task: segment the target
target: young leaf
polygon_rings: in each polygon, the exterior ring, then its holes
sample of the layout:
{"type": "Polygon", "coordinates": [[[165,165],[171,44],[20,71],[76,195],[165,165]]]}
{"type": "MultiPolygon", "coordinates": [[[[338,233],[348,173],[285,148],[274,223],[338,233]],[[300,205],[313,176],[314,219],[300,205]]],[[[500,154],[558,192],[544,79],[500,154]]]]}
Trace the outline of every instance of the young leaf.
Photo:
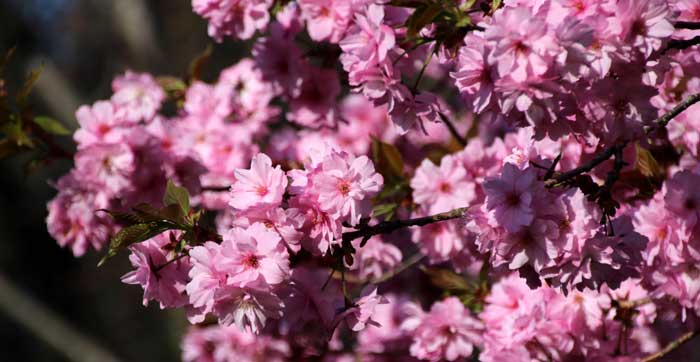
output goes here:
{"type": "Polygon", "coordinates": [[[400,153],[396,147],[390,144],[385,143],[373,137],[372,142],[372,148],[373,160],[378,172],[384,176],[386,182],[402,178],[403,174],[404,164],[400,153]]]}
{"type": "Polygon", "coordinates": [[[642,147],[638,144],[635,145],[637,155],[635,167],[641,174],[647,177],[654,179],[658,179],[662,177],[661,170],[658,163],[652,154],[646,149],[642,147]]]}
{"type": "Polygon", "coordinates": [[[204,66],[210,59],[213,51],[213,48],[211,44],[208,44],[205,50],[193,60],[190,64],[188,73],[190,82],[201,79],[201,73],[204,66]]]}
{"type": "Polygon", "coordinates": [[[43,65],[38,68],[31,71],[27,78],[27,79],[22,87],[18,92],[17,97],[17,101],[21,106],[25,103],[29,95],[33,89],[43,69],[43,65]]]}
{"type": "Polygon", "coordinates": [[[423,28],[434,21],[437,16],[443,11],[442,5],[438,3],[424,5],[416,9],[410,17],[406,20],[407,28],[407,38],[414,38],[418,33],[423,28]]]}
{"type": "Polygon", "coordinates": [[[70,131],[63,126],[60,122],[52,118],[44,116],[38,116],[33,119],[34,123],[38,125],[43,130],[50,134],[62,136],[69,135],[70,131]]]}
{"type": "Polygon", "coordinates": [[[190,210],[189,195],[188,191],[183,187],[175,185],[172,181],[168,181],[165,194],[163,199],[163,203],[166,207],[174,204],[180,206],[181,209],[184,215],[188,215],[190,210]]]}
{"type": "Polygon", "coordinates": [[[151,238],[169,229],[167,225],[155,223],[139,223],[121,229],[117,234],[112,237],[107,255],[102,258],[98,264],[99,267],[108,259],[117,254],[121,250],[135,243],[141,242],[151,238]]]}
{"type": "Polygon", "coordinates": [[[439,288],[450,291],[468,291],[470,288],[468,281],[462,276],[446,269],[422,267],[421,270],[429,276],[432,284],[439,288]]]}

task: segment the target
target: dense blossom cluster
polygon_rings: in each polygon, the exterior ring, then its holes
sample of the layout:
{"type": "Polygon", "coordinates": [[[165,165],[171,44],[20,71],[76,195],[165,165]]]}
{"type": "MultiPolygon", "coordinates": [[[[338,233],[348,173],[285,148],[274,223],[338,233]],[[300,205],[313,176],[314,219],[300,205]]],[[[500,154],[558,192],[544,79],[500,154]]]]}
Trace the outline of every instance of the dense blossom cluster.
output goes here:
{"type": "Polygon", "coordinates": [[[218,79],[179,81],[129,71],[113,80],[113,97],[78,109],[74,169],[53,184],[59,193],[48,205],[47,228],[56,241],[80,257],[90,248],[127,249],[132,269],[121,280],[144,288],[143,303],[156,302],[163,308],[184,308],[192,325],[182,344],[184,361],[296,361],[308,358],[324,361],[636,361],[659,351],[685,330],[696,330],[700,307],[700,44],[700,0],[405,1],[341,0],[192,0],[193,10],[208,22],[208,32],[216,41],[249,40],[252,55],[221,71],[218,79]],[[124,219],[157,231],[138,240],[125,231],[124,219]],[[190,199],[170,204],[163,196],[175,184],[187,189],[190,199]]]}

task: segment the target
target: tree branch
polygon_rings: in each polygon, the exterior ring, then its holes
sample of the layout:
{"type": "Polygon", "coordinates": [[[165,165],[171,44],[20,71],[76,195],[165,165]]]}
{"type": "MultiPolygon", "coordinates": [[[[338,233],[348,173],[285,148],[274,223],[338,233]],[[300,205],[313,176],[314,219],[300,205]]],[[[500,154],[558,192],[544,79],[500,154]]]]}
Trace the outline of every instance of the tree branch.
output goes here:
{"type": "Polygon", "coordinates": [[[402,220],[384,221],[372,226],[365,226],[355,231],[347,232],[343,233],[342,238],[343,243],[349,243],[359,238],[363,238],[363,242],[376,235],[383,234],[387,234],[399,229],[412,226],[422,226],[443,221],[460,218],[464,216],[464,215],[469,208],[465,207],[463,208],[459,208],[446,212],[424,217],[402,220]]]}
{"type": "Polygon", "coordinates": [[[454,125],[444,114],[440,113],[438,113],[442,120],[446,125],[451,134],[459,144],[463,147],[467,145],[467,141],[464,137],[460,135],[458,131],[454,125]]]}
{"type": "Polygon", "coordinates": [[[666,48],[661,52],[664,53],[673,49],[681,50],[700,44],[700,36],[696,36],[689,39],[671,39],[668,43],[666,48]]]}
{"type": "Polygon", "coordinates": [[[616,154],[622,151],[628,142],[624,140],[624,142],[607,147],[588,162],[574,169],[565,172],[553,174],[553,177],[545,181],[545,186],[550,187],[556,187],[574,178],[579,175],[590,171],[616,154]]]}
{"type": "MultiPolygon", "coordinates": [[[[671,120],[690,107],[696,103],[700,101],[700,93],[690,96],[681,102],[668,112],[655,120],[651,126],[644,126],[644,133],[649,134],[660,128],[664,128],[671,120]]],[[[700,45],[700,36],[695,38],[697,38],[700,45]]]]}
{"type": "Polygon", "coordinates": [[[692,331],[685,334],[681,336],[677,339],[671,342],[665,347],[661,350],[642,359],[641,362],[652,362],[657,360],[665,356],[689,340],[696,336],[700,334],[700,330],[695,330],[697,331],[692,331]]]}
{"type": "Polygon", "coordinates": [[[700,30],[700,22],[679,21],[676,21],[674,25],[676,29],[685,29],[696,30],[700,30]]]}

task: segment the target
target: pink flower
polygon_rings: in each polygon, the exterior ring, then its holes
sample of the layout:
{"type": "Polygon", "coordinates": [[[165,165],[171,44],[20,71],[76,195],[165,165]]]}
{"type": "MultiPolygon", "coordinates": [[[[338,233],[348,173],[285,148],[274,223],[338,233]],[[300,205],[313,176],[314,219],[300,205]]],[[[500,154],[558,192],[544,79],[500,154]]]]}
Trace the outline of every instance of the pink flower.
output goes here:
{"type": "Polygon", "coordinates": [[[671,36],[675,28],[670,21],[670,13],[667,1],[663,0],[621,0],[613,4],[612,10],[618,15],[614,20],[620,35],[624,41],[628,42],[644,52],[645,57],[649,57],[654,50],[660,49],[663,40],[671,36]]]}
{"type": "Polygon", "coordinates": [[[114,104],[108,101],[99,101],[91,106],[81,106],[76,112],[76,117],[80,127],[74,134],[74,139],[78,144],[78,148],[84,148],[96,143],[116,143],[124,140],[128,131],[128,127],[130,124],[125,117],[123,111],[115,107],[114,104]]]}
{"type": "Polygon", "coordinates": [[[46,221],[49,234],[56,240],[61,247],[69,247],[75,257],[83,256],[89,247],[99,250],[107,243],[115,228],[112,219],[96,210],[108,208],[109,206],[107,197],[99,192],[85,190],[76,180],[73,174],[69,173],[63,177],[56,183],[56,187],[59,191],[58,195],[47,204],[48,214],[46,221]]]}
{"type": "Polygon", "coordinates": [[[299,94],[294,96],[289,103],[290,110],[287,115],[288,119],[300,125],[313,128],[327,127],[331,127],[335,125],[337,120],[336,99],[340,93],[340,84],[338,80],[338,76],[336,70],[318,68],[310,66],[303,67],[303,75],[299,94]]]}
{"type": "Polygon", "coordinates": [[[700,217],[700,188],[697,187],[700,185],[700,175],[686,170],[677,173],[667,181],[665,186],[666,192],[664,197],[668,209],[676,215],[684,219],[690,228],[696,225],[700,217]]]}
{"type": "Polygon", "coordinates": [[[293,252],[298,252],[301,247],[300,242],[304,235],[299,231],[305,222],[302,214],[297,209],[270,208],[266,209],[249,209],[243,212],[234,214],[234,225],[244,227],[256,223],[261,223],[270,230],[277,233],[285,244],[287,248],[293,252]]]}
{"type": "Polygon", "coordinates": [[[282,317],[282,311],[284,304],[276,295],[271,293],[267,290],[261,290],[254,288],[226,288],[223,289],[218,302],[214,307],[213,312],[218,317],[219,323],[225,326],[235,324],[239,329],[256,334],[260,333],[269,319],[278,319],[282,317]]]}
{"type": "Polygon", "coordinates": [[[289,201],[290,208],[296,209],[304,217],[304,223],[301,230],[304,235],[301,242],[303,248],[315,255],[325,255],[333,245],[340,245],[342,234],[342,224],[340,219],[322,210],[318,202],[303,195],[292,197],[289,201]]]}
{"type": "Polygon", "coordinates": [[[292,354],[288,342],[279,338],[253,334],[235,327],[229,327],[218,325],[190,327],[182,340],[182,359],[186,362],[212,362],[235,361],[254,361],[264,357],[264,361],[277,362],[283,362],[288,361],[292,354]]]}
{"type": "Polygon", "coordinates": [[[265,29],[269,21],[269,8],[272,4],[272,0],[193,0],[192,3],[193,10],[198,14],[208,20],[208,34],[220,43],[226,35],[227,36],[242,39],[248,39],[252,37],[256,31],[265,29]]]}
{"type": "Polygon", "coordinates": [[[377,288],[369,285],[363,289],[360,296],[353,304],[354,306],[350,308],[349,314],[346,318],[346,320],[351,329],[356,332],[363,330],[367,325],[380,326],[377,322],[375,322],[372,318],[378,305],[387,304],[388,300],[377,293],[377,288]]]}
{"type": "Polygon", "coordinates": [[[357,251],[354,256],[352,265],[348,267],[351,270],[356,270],[361,279],[366,280],[370,277],[376,279],[391,271],[400,264],[403,256],[401,250],[394,245],[383,241],[380,237],[374,236],[368,240],[364,247],[359,247],[360,239],[358,239],[353,243],[357,251]]]}
{"type": "Polygon", "coordinates": [[[349,85],[354,86],[363,86],[365,95],[371,98],[381,98],[386,92],[386,84],[385,75],[391,66],[388,56],[389,52],[394,48],[396,41],[393,29],[384,23],[384,8],[380,5],[372,4],[367,7],[365,13],[357,13],[354,25],[349,28],[346,35],[339,44],[344,53],[339,57],[344,69],[349,75],[349,85]]]}
{"type": "Polygon", "coordinates": [[[460,48],[458,62],[456,71],[449,75],[455,79],[457,87],[462,94],[471,101],[476,113],[482,112],[491,102],[494,86],[494,80],[495,76],[494,71],[490,66],[488,62],[489,49],[485,47],[483,37],[475,34],[470,34],[465,37],[465,45],[460,48]]]}
{"type": "Polygon", "coordinates": [[[224,257],[230,258],[228,271],[229,283],[243,287],[249,284],[262,282],[264,284],[274,285],[283,282],[289,275],[289,256],[278,234],[270,230],[261,223],[254,223],[246,229],[236,227],[232,229],[224,236],[224,240],[221,246],[221,252],[224,257]]]}
{"type": "MultiPolygon", "coordinates": [[[[188,319],[193,323],[201,323],[207,314],[211,313],[216,316],[221,324],[227,325],[236,324],[239,328],[257,333],[264,327],[269,318],[277,319],[281,317],[283,302],[262,283],[254,283],[241,288],[239,283],[234,283],[231,273],[235,271],[241,272],[239,260],[232,258],[230,245],[221,245],[211,242],[207,242],[203,245],[192,248],[189,253],[192,267],[189,273],[190,280],[185,289],[189,298],[191,305],[188,311],[188,319]]],[[[275,275],[274,271],[269,275],[275,275]]]]}
{"type": "Polygon", "coordinates": [[[136,73],[128,70],[124,75],[114,79],[112,83],[112,88],[114,92],[111,98],[112,102],[119,108],[125,110],[125,118],[134,123],[141,121],[148,122],[154,118],[166,96],[162,88],[158,85],[153,77],[147,73],[136,73]]]}
{"type": "Polygon", "coordinates": [[[559,249],[557,243],[559,236],[559,226],[552,220],[541,219],[537,218],[529,225],[514,233],[510,233],[502,240],[498,243],[496,252],[498,256],[508,262],[508,266],[512,271],[520,268],[526,264],[530,264],[538,272],[547,266],[551,265],[553,261],[559,254],[559,249]]]}
{"type": "Polygon", "coordinates": [[[263,75],[260,69],[256,67],[255,63],[252,59],[244,58],[234,65],[226,69],[221,72],[217,86],[219,92],[222,92],[230,98],[234,121],[247,124],[254,128],[253,133],[257,133],[264,123],[279,113],[278,109],[269,105],[275,95],[272,83],[263,80],[263,75]]]}
{"type": "Polygon", "coordinates": [[[506,8],[497,11],[494,15],[494,22],[483,33],[488,45],[494,48],[489,58],[491,64],[496,64],[500,77],[511,76],[515,81],[522,82],[530,75],[542,75],[547,71],[554,49],[551,49],[554,42],[548,35],[547,26],[541,17],[534,16],[530,9],[524,7],[506,8]]]}
{"type": "Polygon", "coordinates": [[[159,301],[161,309],[168,308],[179,308],[189,303],[188,298],[185,292],[185,286],[189,280],[188,275],[190,264],[188,258],[181,258],[177,256],[169,256],[168,247],[175,235],[168,233],[164,233],[146,241],[129,246],[131,252],[129,259],[132,265],[136,269],[122,276],[121,281],[127,284],[139,284],[144,288],[143,306],[147,305],[149,300],[159,301]]]}
{"type": "Polygon", "coordinates": [[[343,219],[348,218],[351,225],[357,225],[363,215],[369,216],[371,209],[370,199],[380,191],[383,185],[383,177],[375,171],[374,166],[370,159],[365,156],[355,157],[343,152],[332,152],[324,160],[320,166],[320,171],[314,178],[314,184],[318,193],[320,205],[323,210],[343,219]]]}
{"type": "Polygon", "coordinates": [[[130,148],[125,143],[119,143],[115,144],[96,144],[82,149],[77,152],[75,156],[76,177],[93,189],[102,191],[111,196],[118,195],[132,187],[132,175],[136,170],[135,156],[130,148]]]}
{"type": "Polygon", "coordinates": [[[301,90],[303,70],[305,65],[305,60],[302,56],[301,50],[293,40],[295,32],[290,33],[279,25],[279,23],[273,23],[269,36],[260,38],[253,47],[252,53],[255,61],[262,73],[263,79],[273,85],[275,93],[282,94],[292,97],[298,96],[301,90]]]}
{"type": "Polygon", "coordinates": [[[231,188],[229,205],[235,209],[242,210],[253,208],[273,208],[278,206],[281,202],[287,186],[287,178],[284,172],[279,165],[273,168],[271,159],[266,154],[258,154],[251,159],[250,169],[235,169],[235,181],[231,188]]]}
{"type": "Polygon", "coordinates": [[[527,168],[522,170],[509,163],[504,164],[501,176],[497,178],[491,178],[484,182],[483,186],[486,193],[486,205],[497,222],[510,232],[516,232],[523,227],[528,225],[534,220],[534,211],[532,208],[533,199],[539,194],[544,191],[542,184],[536,180],[536,174],[532,168],[527,168]]]}
{"type": "Polygon", "coordinates": [[[477,319],[470,315],[470,313],[456,297],[449,297],[441,301],[434,303],[428,313],[423,312],[418,305],[407,304],[404,309],[410,315],[402,324],[401,328],[407,331],[413,337],[413,342],[410,348],[411,355],[420,359],[434,361],[448,360],[453,361],[461,357],[470,357],[477,346],[482,343],[483,324],[477,319]]]}
{"type": "Polygon", "coordinates": [[[327,40],[333,43],[337,43],[343,36],[353,15],[351,4],[351,0],[300,0],[299,5],[302,16],[307,22],[307,30],[311,38],[315,41],[322,41],[327,40]]]}
{"type": "Polygon", "coordinates": [[[460,159],[451,155],[442,157],[439,168],[429,160],[425,159],[416,170],[415,174],[411,181],[410,185],[413,190],[413,200],[420,205],[430,214],[434,214],[449,211],[456,208],[469,206],[476,197],[475,189],[476,185],[469,176],[460,159]]]}

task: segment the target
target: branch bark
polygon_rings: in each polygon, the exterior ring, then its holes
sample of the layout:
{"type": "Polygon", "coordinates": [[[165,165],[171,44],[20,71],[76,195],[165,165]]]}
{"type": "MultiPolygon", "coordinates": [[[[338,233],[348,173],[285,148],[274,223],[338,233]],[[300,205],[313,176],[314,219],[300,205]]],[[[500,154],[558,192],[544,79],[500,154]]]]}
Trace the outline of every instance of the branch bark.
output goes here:
{"type": "Polygon", "coordinates": [[[363,238],[363,242],[376,235],[383,234],[387,234],[399,229],[412,226],[422,226],[434,223],[460,218],[468,211],[468,207],[458,208],[450,211],[429,216],[411,219],[401,220],[384,221],[372,226],[365,226],[355,231],[347,232],[343,233],[342,238],[343,243],[349,243],[359,238],[363,238]]]}
{"type": "Polygon", "coordinates": [[[658,352],[650,355],[642,359],[641,362],[651,362],[656,361],[661,358],[667,355],[671,352],[676,349],[689,340],[696,336],[700,334],[700,330],[696,330],[687,333],[681,336],[677,339],[669,343],[668,345],[658,352]]]}
{"type": "MultiPolygon", "coordinates": [[[[645,126],[644,131],[647,135],[650,134],[659,128],[665,127],[671,120],[690,107],[696,103],[700,101],[700,93],[690,96],[681,102],[668,112],[655,120],[651,126],[645,126]]],[[[697,37],[700,45],[700,35],[697,37]]]]}
{"type": "Polygon", "coordinates": [[[464,137],[460,135],[458,131],[454,125],[444,114],[440,113],[439,114],[442,120],[446,125],[448,129],[451,134],[459,144],[463,147],[467,145],[467,141],[464,137]]]}
{"type": "Polygon", "coordinates": [[[576,177],[577,176],[590,171],[616,154],[622,151],[628,142],[624,140],[624,142],[610,146],[606,148],[592,159],[583,165],[571,170],[553,175],[553,177],[545,181],[545,186],[550,187],[556,187],[576,177]]]}
{"type": "Polygon", "coordinates": [[[679,21],[677,21],[674,25],[676,29],[685,29],[696,30],[700,30],[700,22],[679,21]]]}
{"type": "Polygon", "coordinates": [[[674,49],[681,50],[700,44],[700,36],[696,36],[689,39],[672,39],[668,42],[667,46],[662,53],[665,53],[666,51],[674,49]]]}

